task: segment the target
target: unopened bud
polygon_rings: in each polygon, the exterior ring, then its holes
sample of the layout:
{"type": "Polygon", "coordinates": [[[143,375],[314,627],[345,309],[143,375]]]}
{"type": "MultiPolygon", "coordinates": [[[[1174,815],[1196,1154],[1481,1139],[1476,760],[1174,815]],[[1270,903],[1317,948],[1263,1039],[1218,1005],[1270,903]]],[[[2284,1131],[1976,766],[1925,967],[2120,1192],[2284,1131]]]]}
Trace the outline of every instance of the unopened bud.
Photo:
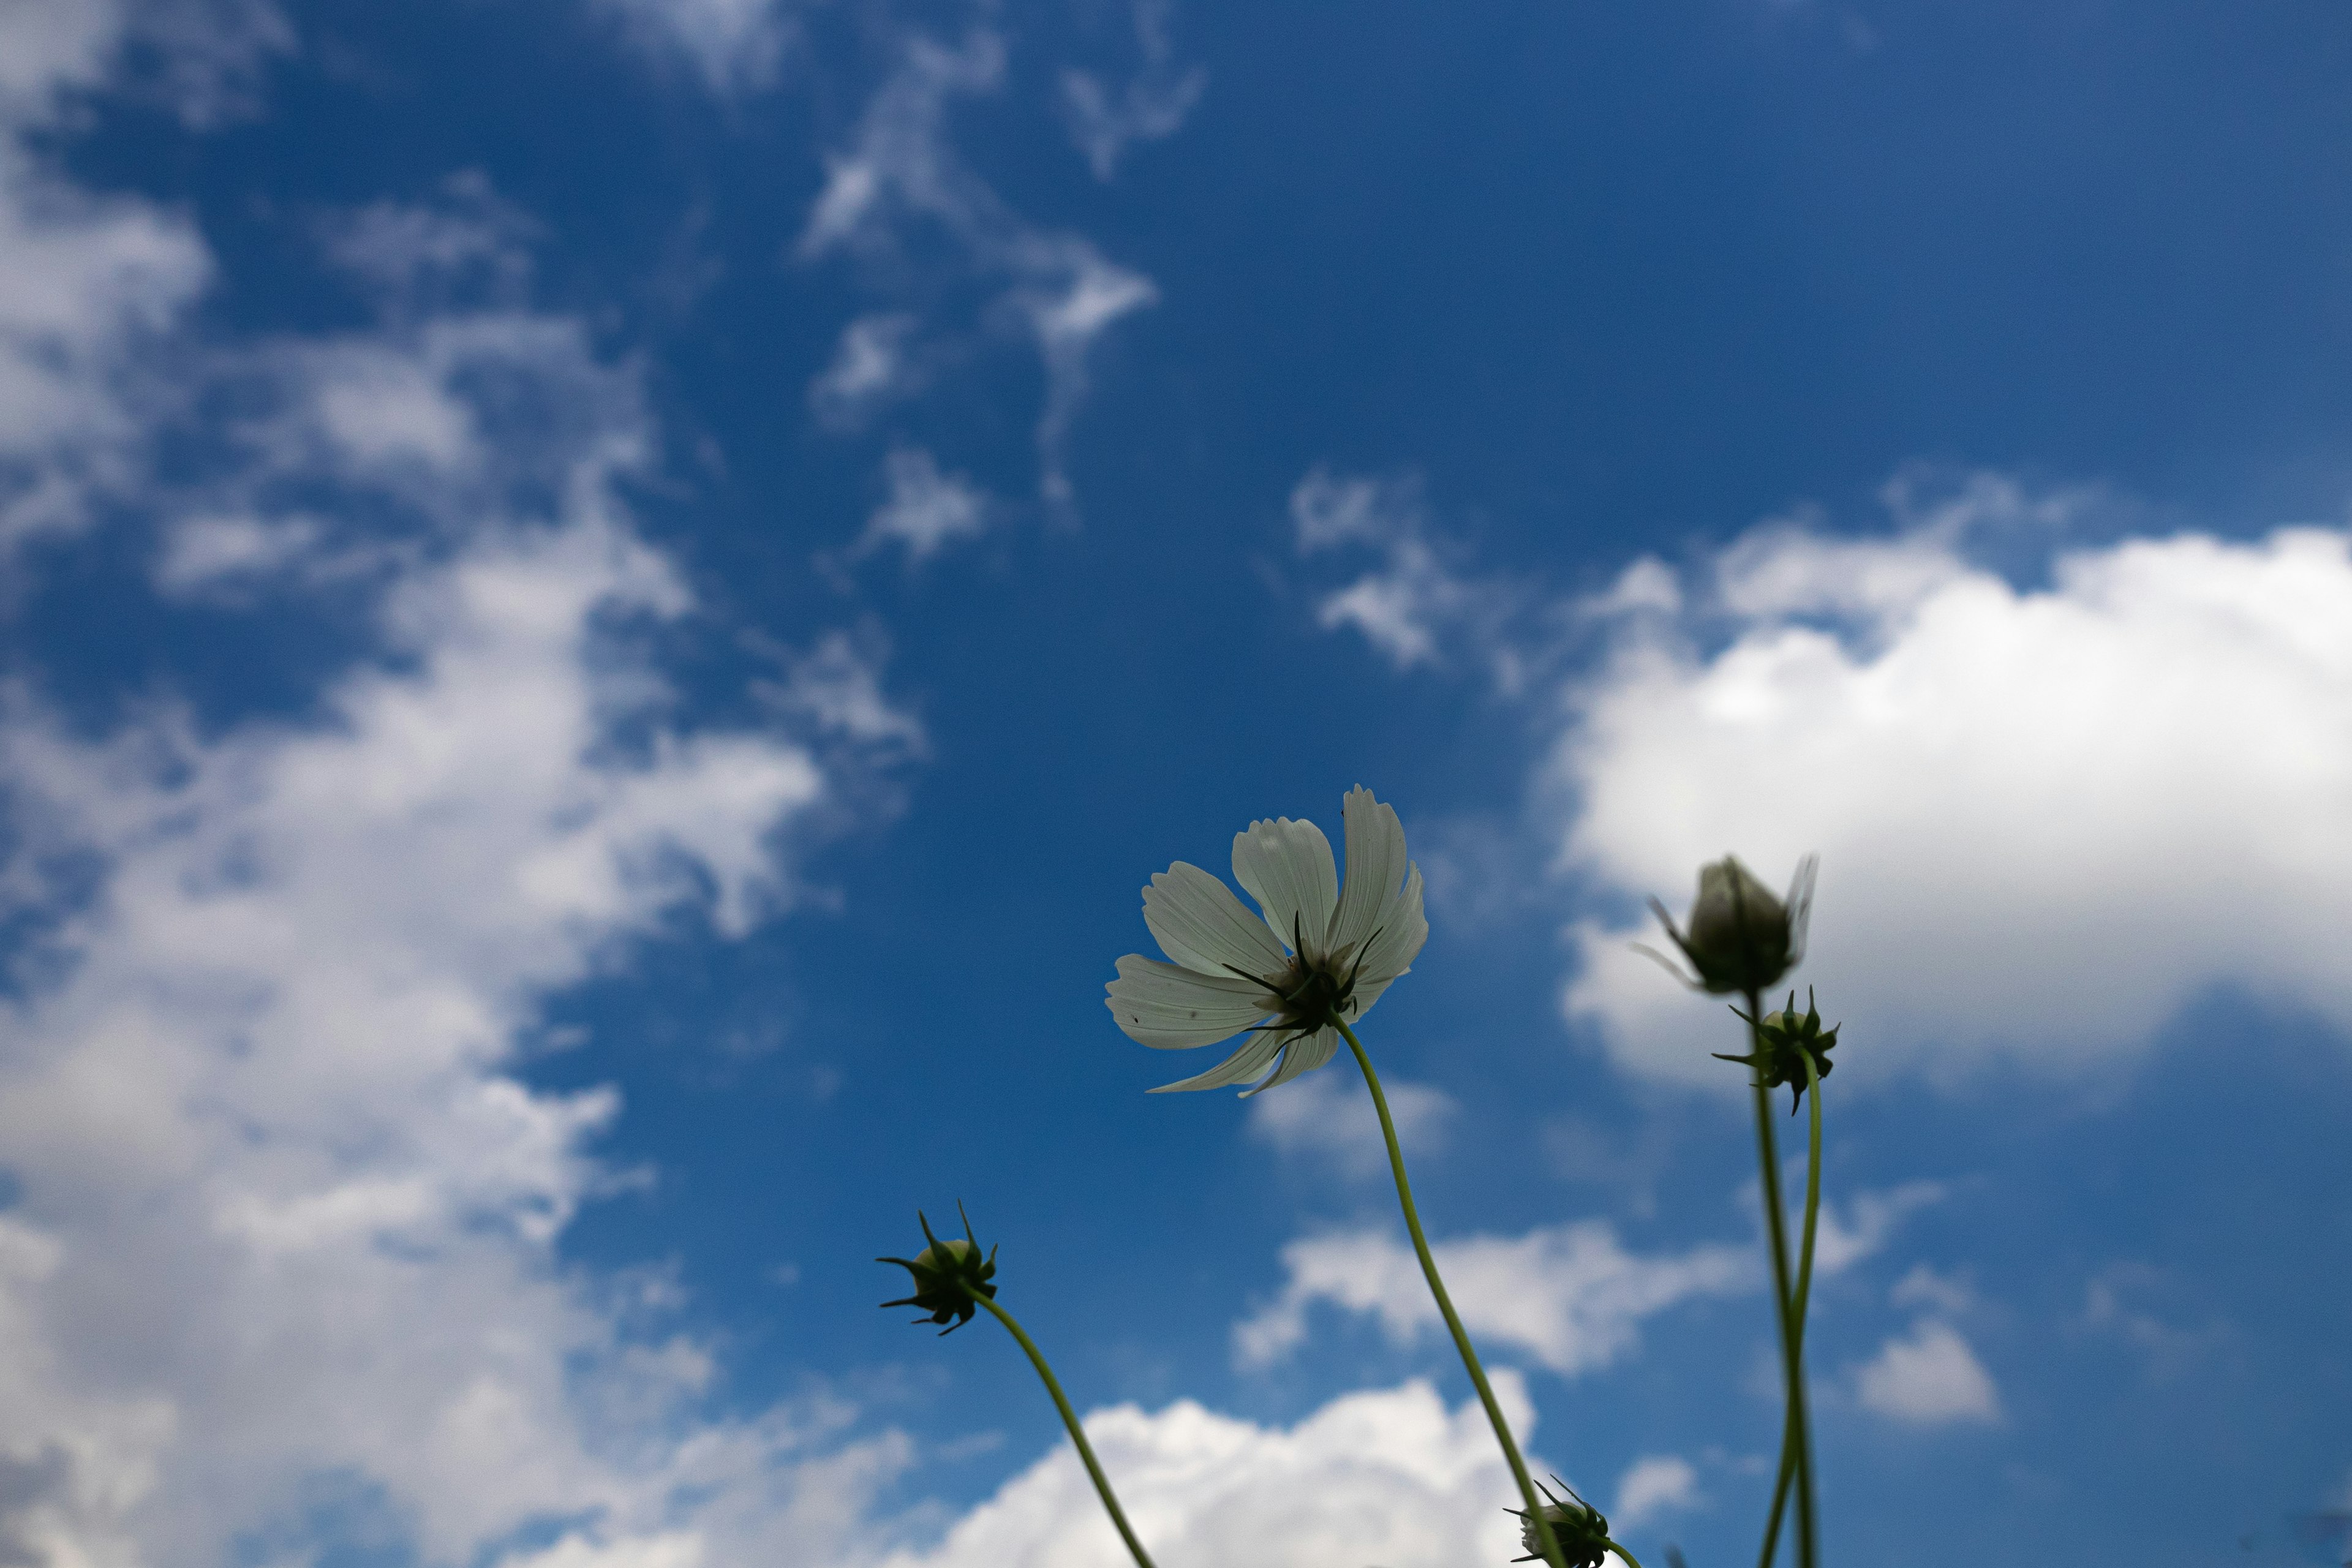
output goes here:
{"type": "Polygon", "coordinates": [[[909,1297],[882,1303],[883,1308],[914,1305],[933,1323],[946,1324],[942,1335],[971,1321],[977,1310],[977,1300],[994,1298],[995,1248],[991,1248],[984,1258],[965,1215],[966,1237],[941,1241],[931,1233],[927,1217],[918,1213],[928,1245],[914,1259],[881,1257],[876,1260],[908,1268],[916,1289],[909,1297]]]}
{"type": "MultiPolygon", "coordinates": [[[[1552,1479],[1567,1495],[1564,1499],[1537,1481],[1547,1500],[1539,1511],[1560,1551],[1565,1568],[1600,1568],[1611,1549],[1607,1521],[1600,1511],[1580,1497],[1555,1475],[1552,1479]]],[[[1526,1510],[1512,1510],[1522,1521],[1522,1543],[1528,1554],[1513,1562],[1540,1561],[1542,1557],[1541,1540],[1533,1517],[1526,1510]]]]}
{"type": "Polygon", "coordinates": [[[1811,989],[1808,989],[1808,1008],[1802,1016],[1794,1012],[1792,990],[1786,1006],[1756,1021],[1756,1047],[1747,1056],[1735,1057],[1716,1053],[1719,1058],[1749,1066],[1764,1088],[1790,1087],[1792,1091],[1791,1115],[1799,1107],[1808,1082],[1805,1058],[1811,1058],[1814,1077],[1824,1080],[1834,1067],[1827,1053],[1835,1047],[1841,1024],[1823,1030],[1811,989]]]}
{"type": "Polygon", "coordinates": [[[1756,993],[1776,983],[1801,958],[1815,865],[1811,856],[1801,861],[1786,900],[1776,896],[1734,856],[1701,868],[1697,898],[1692,909],[1687,932],[1678,928],[1662,905],[1653,899],[1653,909],[1696,974],[1695,987],[1717,994],[1756,993]]]}

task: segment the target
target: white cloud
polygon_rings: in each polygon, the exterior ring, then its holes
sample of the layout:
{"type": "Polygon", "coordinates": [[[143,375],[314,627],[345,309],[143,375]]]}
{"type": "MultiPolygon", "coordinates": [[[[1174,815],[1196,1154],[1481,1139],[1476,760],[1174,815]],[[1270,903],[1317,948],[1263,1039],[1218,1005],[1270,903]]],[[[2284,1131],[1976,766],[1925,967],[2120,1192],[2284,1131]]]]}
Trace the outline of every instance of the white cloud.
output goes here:
{"type": "MultiPolygon", "coordinates": [[[[1817,1271],[1835,1274],[1881,1249],[1899,1225],[1912,1214],[1943,1201],[1949,1189],[1942,1183],[1923,1180],[1906,1183],[1889,1190],[1857,1192],[1842,1205],[1825,1197],[1817,1220],[1815,1256],[1817,1271]]],[[[1792,1202],[1801,1203],[1801,1186],[1791,1192],[1792,1202]]]]}
{"type": "Polygon", "coordinates": [[[891,452],[884,464],[889,490],[887,499],[870,514],[866,528],[852,549],[852,554],[867,554],[891,542],[902,545],[910,563],[923,562],[954,541],[977,536],[986,530],[989,507],[988,497],[964,475],[942,473],[929,451],[902,447],[891,452]]]}
{"type": "MultiPolygon", "coordinates": [[[[1510,1347],[1564,1376],[1605,1367],[1636,1348],[1641,1322],[1687,1300],[1760,1289],[1765,1274],[1761,1244],[1704,1243],[1680,1252],[1644,1256],[1627,1250],[1608,1222],[1587,1221],[1533,1229],[1518,1237],[1478,1236],[1434,1242],[1432,1248],[1464,1323],[1480,1342],[1510,1347]]],[[[1308,1337],[1310,1310],[1319,1304],[1375,1317],[1392,1343],[1411,1344],[1443,1327],[1409,1241],[1384,1230],[1332,1231],[1292,1241],[1282,1251],[1286,1280],[1276,1297],[1234,1326],[1235,1361],[1244,1367],[1264,1366],[1294,1352],[1308,1337]]],[[[1816,1239],[1816,1273],[1832,1277],[1882,1248],[1904,1217],[1943,1195],[1941,1185],[1925,1182],[1853,1194],[1842,1220],[1834,1205],[1824,1202],[1816,1239]]]]}
{"type": "Polygon", "coordinates": [[[1044,363],[1048,384],[1036,428],[1042,496],[1058,505],[1071,499],[1066,467],[1066,438],[1088,384],[1092,350],[1103,332],[1118,320],[1156,301],[1157,289],[1148,278],[1108,260],[1086,237],[1039,226],[1014,211],[956,155],[945,132],[949,107],[955,99],[996,91],[1004,80],[1005,49],[998,33],[976,26],[954,47],[916,32],[905,37],[901,63],[871,100],[846,149],[827,157],[827,176],[798,242],[803,258],[844,252],[887,256],[901,253],[905,230],[925,225],[946,234],[971,267],[1003,284],[987,313],[1015,324],[1029,337],[1044,363]]]}
{"type": "Polygon", "coordinates": [[[808,400],[822,423],[839,430],[856,430],[878,407],[919,390],[923,378],[908,348],[918,320],[908,312],[881,312],[856,318],[844,329],[832,363],[811,383],[808,400]]]}
{"type": "MultiPolygon", "coordinates": [[[[1449,1412],[1430,1385],[1416,1383],[1339,1397],[1292,1428],[1264,1427],[1182,1402],[1155,1413],[1127,1405],[1088,1414],[1085,1426],[1138,1533],[1157,1562],[1215,1563],[1221,1568],[1327,1568],[1370,1563],[1411,1568],[1469,1562],[1501,1563],[1518,1555],[1516,1491],[1482,1410],[1474,1399],[1449,1412]]],[[[1064,1444],[958,1521],[934,1548],[889,1557],[883,1568],[1087,1568],[1125,1555],[1073,1451],[1064,1444]]],[[[1497,1397],[1523,1443],[1531,1434],[1533,1414],[1519,1379],[1505,1369],[1492,1376],[1497,1397]]]]}
{"type": "MultiPolygon", "coordinates": [[[[1823,1012],[1843,1024],[1837,1084],[1860,1083],[1904,1069],[1956,1076],[2000,1060],[2033,1072],[2063,1072],[2131,1053],[2200,991],[2233,983],[2352,1025],[2331,938],[2352,873],[2352,821],[2340,807],[2352,785],[2352,555],[2344,531],[2302,527],[2241,542],[2191,532],[2061,553],[2044,587],[2017,588],[1963,552],[1986,521],[2044,526],[2070,510],[1985,481],[1943,509],[1910,509],[1906,531],[1884,540],[1842,540],[1783,523],[1739,540],[1715,563],[1712,592],[1679,621],[1625,620],[1606,666],[1570,693],[1571,721],[1546,768],[1564,863],[1601,888],[1685,904],[1698,865],[1733,848],[1770,880],[1815,849],[1822,868],[1804,980],[1818,983],[1823,1012]]],[[[1585,920],[1571,931],[1580,962],[1564,1003],[1570,1016],[1596,1024],[1619,1060],[1645,1074],[1737,1087],[1693,1040],[1706,1010],[1628,949],[1641,926],[1585,920]]]]}
{"type": "MultiPolygon", "coordinates": [[[[1322,1162],[1349,1179],[1360,1180],[1384,1175],[1388,1169],[1386,1144],[1360,1079],[1342,1072],[1307,1074],[1278,1094],[1259,1095],[1248,1101],[1246,1126],[1251,1136],[1288,1156],[1322,1162]]],[[[1383,1088],[1402,1145],[1409,1156],[1441,1152],[1460,1106],[1449,1096],[1435,1087],[1385,1079],[1383,1088]]]]}
{"type": "Polygon", "coordinates": [[[740,93],[771,85],[785,51],[798,32],[782,0],[594,0],[597,8],[617,20],[633,39],[656,57],[680,59],[697,72],[709,89],[721,94],[740,93]]]}
{"type": "MultiPolygon", "coordinates": [[[[1606,1222],[1587,1222],[1537,1229],[1518,1237],[1475,1237],[1432,1246],[1457,1310],[1475,1340],[1527,1354],[1563,1376],[1607,1366],[1634,1347],[1642,1321],[1691,1297],[1733,1293],[1754,1287],[1759,1265],[1749,1247],[1709,1243],[1679,1254],[1643,1257],[1627,1251],[1606,1222]]],[[[1293,1241],[1282,1252],[1287,1280],[1276,1299],[1234,1328],[1235,1358],[1244,1366],[1266,1364],[1294,1351],[1307,1337],[1309,1308],[1320,1302],[1376,1317],[1391,1341],[1407,1345],[1444,1326],[1410,1244],[1383,1231],[1336,1232],[1293,1241]]]]}
{"type": "Polygon", "coordinates": [[[1451,644],[1472,646],[1491,658],[1497,681],[1509,689],[1518,683],[1518,659],[1497,635],[1512,601],[1496,584],[1473,582],[1456,574],[1427,527],[1418,482],[1411,478],[1337,477],[1318,466],[1297,483],[1289,500],[1298,550],[1307,555],[1342,549],[1377,552],[1381,564],[1318,599],[1317,623],[1327,631],[1351,626],[1400,669],[1444,663],[1451,644]]]}
{"type": "Polygon", "coordinates": [[[1133,14],[1137,39],[1144,59],[1143,68],[1117,93],[1096,73],[1074,68],[1063,72],[1062,86],[1073,137],[1099,181],[1113,179],[1119,160],[1129,142],[1162,140],[1179,130],[1207,87],[1205,70],[1176,68],[1167,34],[1168,0],[1137,0],[1133,14]]]}
{"type": "Polygon", "coordinates": [[[79,526],[95,489],[127,487],[135,473],[139,404],[162,395],[142,378],[142,352],[173,325],[211,276],[210,256],[185,217],[139,198],[95,195],[64,180],[29,143],[36,133],[52,124],[63,95],[100,82],[124,39],[127,19],[111,5],[11,6],[0,13],[0,551],[34,533],[79,526]]]}
{"type": "Polygon", "coordinates": [[[237,516],[201,515],[183,520],[170,528],[154,572],[157,587],[167,594],[187,595],[218,585],[227,580],[268,577],[310,556],[318,541],[320,526],[313,520],[299,516],[273,519],[237,516]]]}
{"type": "Polygon", "coordinates": [[[1609,1511],[1613,1532],[1639,1527],[1667,1512],[1690,1509],[1700,1501],[1697,1473],[1692,1465],[1678,1456],[1645,1456],[1630,1467],[1619,1482],[1613,1506],[1609,1511]]]}
{"type": "Polygon", "coordinates": [[[1916,1324],[1907,1336],[1888,1338],[1876,1356],[1855,1371],[1857,1394],[1864,1406],[1896,1420],[1916,1426],[1997,1422],[2000,1417],[2000,1405],[1994,1384],[1966,1340],[1948,1322],[1929,1318],[1916,1324]]]}
{"type": "MultiPolygon", "coordinates": [[[[686,581],[633,530],[616,487],[653,446],[633,376],[595,358],[582,323],[510,304],[422,311],[411,298],[377,330],[258,345],[200,367],[237,383],[249,420],[221,437],[208,507],[122,488],[118,501],[177,517],[156,567],[167,589],[274,574],[299,592],[302,563],[337,540],[383,533],[362,584],[373,649],[320,683],[311,718],[205,728],[156,702],[100,737],[17,689],[0,699],[0,785],[9,837],[0,891],[20,943],[0,1071],[0,1143],[22,1195],[0,1219],[0,1458],[27,1478],[0,1530],[50,1562],[207,1562],[257,1541],[288,1562],[316,1555],[320,1488],[364,1495],[425,1560],[673,1567],[853,1551],[877,1484],[908,1462],[903,1439],[844,1440],[849,1411],[818,1396],[739,1419],[702,1412],[721,1372],[711,1351],[664,1324],[656,1295],[567,1270],[555,1244],[578,1205],[609,1184],[590,1143],[621,1110],[612,1090],[534,1091],[512,1069],[546,998],[695,912],[736,933],[793,898],[798,844],[849,802],[831,760],[843,745],[902,755],[914,744],[854,648],[822,640],[789,679],[788,728],[679,729],[662,675],[620,630],[694,612],[686,581]]],[[[376,217],[412,236],[455,232],[386,211],[376,217]]]]}
{"type": "Polygon", "coordinates": [[[892,702],[882,689],[880,668],[885,653],[877,635],[860,639],[840,631],[826,634],[808,655],[786,657],[786,676],[783,681],[755,683],[754,690],[779,711],[813,720],[820,729],[841,735],[856,744],[894,753],[920,755],[928,744],[921,721],[892,702]]]}

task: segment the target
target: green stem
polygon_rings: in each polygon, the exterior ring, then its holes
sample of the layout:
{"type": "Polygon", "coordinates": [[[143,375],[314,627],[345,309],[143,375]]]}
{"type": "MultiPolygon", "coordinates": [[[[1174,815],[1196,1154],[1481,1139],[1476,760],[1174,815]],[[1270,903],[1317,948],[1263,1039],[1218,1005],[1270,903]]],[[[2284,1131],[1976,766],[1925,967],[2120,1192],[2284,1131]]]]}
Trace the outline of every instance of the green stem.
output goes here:
{"type": "Polygon", "coordinates": [[[1632,1568],[1642,1568],[1642,1565],[1630,1551],[1612,1539],[1605,1539],[1605,1544],[1609,1550],[1623,1560],[1632,1568]]]}
{"type": "MultiPolygon", "coordinates": [[[[1801,1329],[1795,1315],[1796,1300],[1791,1282],[1776,1144],[1769,1094],[1759,1068],[1752,1079],[1761,1181],[1774,1286],[1774,1300],[1785,1373],[1787,1412],[1782,1458],[1782,1471],[1795,1471],[1799,1568],[1818,1568],[1818,1543],[1802,1361],[1801,1329]]],[[[1747,992],[1752,1054],[1762,1055],[1761,998],[1756,990],[1747,992]]],[[[1761,1552],[1764,1563],[1770,1563],[1777,1535],[1779,1511],[1777,1507],[1761,1552]]]]}
{"type": "MultiPolygon", "coordinates": [[[[1810,1051],[1803,1053],[1811,1102],[1807,1194],[1793,1315],[1801,1350],[1806,1325],[1814,1257],[1821,1185],[1821,1084],[1816,1066],[1810,1051]]],[[[1794,1474],[1796,1452],[1793,1426],[1785,1426],[1782,1460],[1765,1532],[1763,1568],[1769,1566],[1794,1474]]]]}
{"type": "Polygon", "coordinates": [[[1364,1047],[1347,1023],[1333,1021],[1349,1047],[1368,1084],[1383,1133],[1402,1213],[1426,1280],[1481,1401],[1521,1494],[1527,1514],[1547,1563],[1553,1568],[1566,1568],[1565,1559],[1542,1510],[1543,1505],[1476,1354],[1448,1295],[1418,1217],[1391,1115],[1377,1074],[1364,1047]]]}
{"type": "Polygon", "coordinates": [[[1010,1312],[992,1299],[973,1294],[971,1299],[1003,1323],[1028,1356],[1048,1391],[1072,1438],[1078,1454],[1109,1516],[1139,1568],[1154,1568],[1150,1559],[1130,1526],[1070,1404],[1042,1352],[1010,1312]]]}

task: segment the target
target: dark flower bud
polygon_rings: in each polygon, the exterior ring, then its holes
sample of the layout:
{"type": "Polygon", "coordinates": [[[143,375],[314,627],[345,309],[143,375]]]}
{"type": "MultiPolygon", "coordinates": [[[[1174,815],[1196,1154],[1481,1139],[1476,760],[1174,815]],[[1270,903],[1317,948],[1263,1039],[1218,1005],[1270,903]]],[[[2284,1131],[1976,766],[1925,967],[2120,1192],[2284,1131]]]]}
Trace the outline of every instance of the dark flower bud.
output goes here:
{"type": "Polygon", "coordinates": [[[966,1237],[940,1241],[931,1232],[925,1215],[918,1214],[928,1245],[914,1259],[882,1257],[876,1260],[908,1268],[915,1289],[911,1296],[880,1304],[885,1308],[913,1305],[932,1323],[950,1325],[940,1331],[943,1335],[971,1321],[977,1310],[977,1300],[994,1298],[995,1249],[991,1247],[984,1259],[965,1215],[966,1237]]]}
{"type": "MultiPolygon", "coordinates": [[[[1562,1554],[1566,1568],[1601,1568],[1611,1548],[1607,1521],[1601,1512],[1580,1497],[1555,1475],[1552,1479],[1567,1495],[1563,1500],[1540,1482],[1536,1483],[1548,1500],[1540,1512],[1562,1554]]],[[[1538,1561],[1542,1558],[1541,1542],[1532,1516],[1526,1510],[1509,1510],[1523,1520],[1522,1543],[1528,1553],[1514,1562],[1538,1561]]]]}
{"type": "MultiPolygon", "coordinates": [[[[1815,1076],[1824,1080],[1834,1067],[1827,1053],[1836,1045],[1840,1025],[1823,1030],[1811,989],[1808,988],[1808,1009],[1802,1016],[1794,1013],[1792,990],[1787,1006],[1755,1021],[1757,1045],[1749,1055],[1737,1057],[1715,1053],[1719,1058],[1751,1067],[1766,1088],[1790,1086],[1792,1089],[1791,1115],[1799,1109],[1808,1079],[1804,1058],[1811,1057],[1815,1076]]],[[[1736,1015],[1747,1020],[1748,1016],[1733,1009],[1736,1015]]]]}
{"type": "Polygon", "coordinates": [[[1786,899],[1776,897],[1734,856],[1703,867],[1687,932],[1677,927],[1662,904],[1653,898],[1650,904],[1697,977],[1679,976],[1695,988],[1718,994],[1756,993],[1778,982],[1802,957],[1816,860],[1808,855],[1800,865],[1786,899]]]}

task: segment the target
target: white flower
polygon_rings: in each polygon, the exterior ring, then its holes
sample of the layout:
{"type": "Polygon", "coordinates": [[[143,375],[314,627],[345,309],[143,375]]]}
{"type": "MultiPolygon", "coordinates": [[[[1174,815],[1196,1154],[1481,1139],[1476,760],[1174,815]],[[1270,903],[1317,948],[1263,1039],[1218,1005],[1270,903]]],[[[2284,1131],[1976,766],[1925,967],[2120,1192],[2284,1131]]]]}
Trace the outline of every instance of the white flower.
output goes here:
{"type": "Polygon", "coordinates": [[[1312,822],[1285,818],[1255,821],[1234,839],[1234,874],[1265,912],[1255,917],[1216,876],[1180,860],[1143,890],[1144,921],[1172,963],[1131,954],[1120,959],[1106,1001],[1123,1032],[1143,1045],[1165,1050],[1212,1045],[1248,1030],[1252,1039],[1217,1068],[1152,1092],[1218,1088],[1255,1078],[1280,1062],[1248,1095],[1286,1081],[1329,1060],[1339,1044],[1336,1021],[1360,1017],[1409,966],[1427,938],[1421,873],[1409,860],[1397,813],[1359,785],[1344,800],[1348,880],[1340,887],[1328,841],[1312,822]]]}

